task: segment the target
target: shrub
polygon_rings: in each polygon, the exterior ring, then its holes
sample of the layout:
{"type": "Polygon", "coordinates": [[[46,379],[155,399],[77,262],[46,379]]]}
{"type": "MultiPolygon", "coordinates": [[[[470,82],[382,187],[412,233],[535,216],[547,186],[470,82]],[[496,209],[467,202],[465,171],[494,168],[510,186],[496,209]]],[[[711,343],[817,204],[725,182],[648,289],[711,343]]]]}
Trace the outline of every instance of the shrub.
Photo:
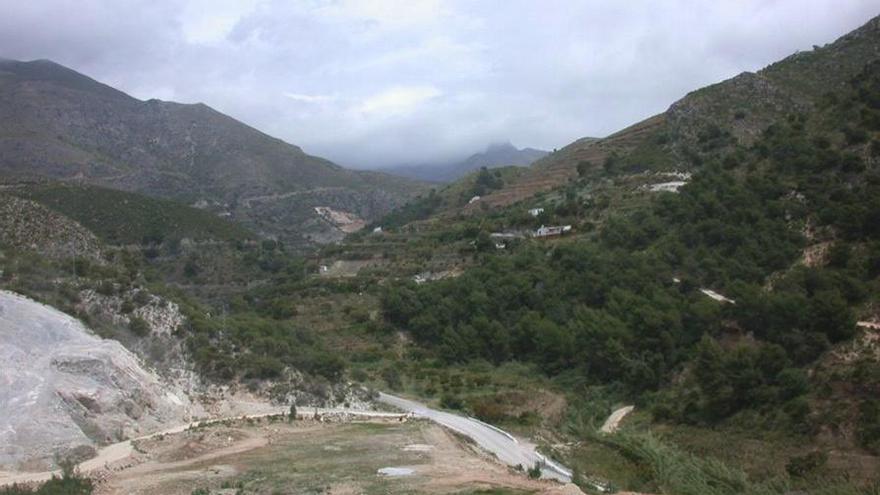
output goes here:
{"type": "Polygon", "coordinates": [[[143,318],[136,316],[131,316],[129,323],[129,328],[131,332],[140,337],[146,337],[150,332],[150,327],[148,323],[143,318]]]}
{"type": "Polygon", "coordinates": [[[528,469],[527,474],[530,479],[540,479],[542,474],[542,467],[539,462],[534,465],[528,469]]]}
{"type": "Polygon", "coordinates": [[[441,397],[440,406],[447,409],[460,410],[464,408],[464,403],[461,398],[455,395],[446,393],[441,397]]]}
{"type": "Polygon", "coordinates": [[[13,484],[12,486],[4,487],[0,487],[0,495],[91,495],[94,489],[94,485],[90,479],[82,477],[76,472],[74,463],[69,460],[63,460],[58,462],[62,473],[60,478],[53,475],[51,479],[43,484],[35,488],[30,488],[13,484]]]}
{"type": "Polygon", "coordinates": [[[402,388],[402,384],[401,379],[399,373],[397,369],[393,367],[386,367],[382,372],[382,378],[390,389],[393,391],[398,391],[402,388]]]}
{"type": "Polygon", "coordinates": [[[826,464],[828,457],[825,452],[817,451],[813,451],[801,456],[795,456],[791,458],[786,465],[786,471],[792,476],[802,477],[820,468],[826,464]]]}

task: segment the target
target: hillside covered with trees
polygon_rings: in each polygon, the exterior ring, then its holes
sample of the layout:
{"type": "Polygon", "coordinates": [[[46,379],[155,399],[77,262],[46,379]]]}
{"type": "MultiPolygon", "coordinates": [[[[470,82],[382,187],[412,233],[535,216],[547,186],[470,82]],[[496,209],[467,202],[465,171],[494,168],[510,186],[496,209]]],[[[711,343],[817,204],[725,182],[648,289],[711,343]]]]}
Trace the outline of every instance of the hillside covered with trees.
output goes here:
{"type": "MultiPolygon", "coordinates": [[[[637,162],[651,170],[652,161],[625,154],[610,155],[598,170],[584,170],[547,214],[576,223],[586,233],[569,239],[524,242],[507,249],[485,251],[477,264],[459,277],[421,284],[406,281],[389,287],[382,296],[382,312],[390,327],[410,333],[435,359],[449,364],[487,361],[496,365],[512,362],[534,363],[543,375],[586,401],[602,396],[650,410],[654,422],[704,427],[741,428],[807,438],[847,437],[850,447],[880,455],[880,362],[871,350],[841,358],[841,349],[869,345],[874,330],[856,322],[876,319],[880,245],[880,64],[870,61],[839,90],[826,91],[808,106],[795,109],[766,127],[752,143],[738,140],[724,127],[711,122],[696,135],[695,144],[666,138],[656,147],[653,163],[670,163],[683,146],[691,179],[676,192],[659,192],[621,208],[610,208],[595,222],[596,196],[582,193],[596,182],[617,180],[640,171],[626,166],[637,162]],[[704,288],[725,299],[707,297],[704,288]]],[[[512,225],[522,204],[494,211],[490,226],[512,225]]],[[[804,468],[792,460],[791,475],[822,469],[828,458],[804,468]]]]}

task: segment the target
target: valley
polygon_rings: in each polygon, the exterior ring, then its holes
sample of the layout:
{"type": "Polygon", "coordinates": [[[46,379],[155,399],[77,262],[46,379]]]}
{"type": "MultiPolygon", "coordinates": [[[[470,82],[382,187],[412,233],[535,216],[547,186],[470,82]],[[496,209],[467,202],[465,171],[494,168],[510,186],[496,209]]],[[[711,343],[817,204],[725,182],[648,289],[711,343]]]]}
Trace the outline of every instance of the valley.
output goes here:
{"type": "MultiPolygon", "coordinates": [[[[36,484],[61,475],[61,470],[30,473],[64,449],[78,454],[60,454],[61,458],[75,455],[86,458],[75,467],[78,473],[100,481],[97,493],[188,493],[214,477],[228,485],[235,484],[227,478],[241,471],[203,466],[253,451],[253,455],[277,458],[277,449],[268,448],[276,441],[302,447],[298,438],[290,438],[291,423],[306,424],[305,431],[333,428],[343,432],[326,432],[308,440],[308,445],[323,445],[326,436],[358,440],[362,435],[351,434],[349,425],[394,424],[423,418],[437,423],[476,443],[475,450],[431,426],[428,431],[443,450],[445,461],[435,460],[431,463],[444,464],[463,455],[473,456],[485,449],[510,467],[536,464],[539,459],[532,445],[522,443],[506,433],[472,419],[433,410],[414,402],[382,393],[378,399],[405,413],[344,408],[301,407],[294,422],[289,419],[289,408],[258,401],[248,402],[233,397],[223,398],[221,415],[205,401],[205,392],[168,388],[174,386],[162,377],[140,367],[139,359],[111,340],[104,343],[116,347],[114,357],[104,357],[103,343],[96,341],[75,345],[69,341],[94,338],[74,319],[9,292],[0,292],[0,312],[4,341],[4,364],[20,363],[17,369],[4,368],[5,395],[0,416],[14,422],[3,425],[4,445],[28,446],[28,451],[4,451],[3,466],[29,466],[21,473],[0,471],[0,486],[36,484]],[[103,360],[126,369],[80,375],[67,363],[103,360]],[[20,324],[27,321],[37,336],[54,340],[33,347],[25,343],[20,324]],[[114,424],[122,424],[119,436],[132,438],[98,447],[111,437],[98,432],[112,428],[114,424]],[[204,437],[205,429],[214,440],[188,454],[194,440],[179,441],[178,437],[204,437]],[[61,349],[65,356],[40,357],[40,348],[61,349]],[[118,382],[127,377],[137,377],[145,391],[118,382]],[[34,360],[51,364],[56,370],[51,374],[34,365],[34,360]],[[66,437],[62,432],[94,432],[88,437],[66,437]],[[154,420],[133,409],[142,408],[159,415],[154,420]],[[53,394],[65,401],[64,405],[51,403],[53,394]],[[26,382],[32,377],[43,381],[38,385],[26,382]],[[164,394],[148,387],[164,387],[164,394]],[[173,462],[153,460],[170,458],[179,459],[173,462]],[[80,413],[79,403],[90,410],[80,413]],[[138,437],[134,431],[151,431],[138,437]],[[123,388],[111,390],[110,382],[123,388]],[[67,397],[75,397],[79,404],[70,402],[67,397]],[[128,401],[123,410],[118,401],[128,401]],[[59,417],[46,417],[64,411],[59,417]],[[199,469],[179,471],[191,466],[199,469]],[[228,440],[216,442],[225,435],[228,440]],[[31,360],[25,367],[23,359],[31,360]]],[[[541,487],[537,482],[528,483],[502,469],[481,467],[456,474],[462,486],[488,484],[541,487]]],[[[549,463],[545,469],[547,477],[569,482],[570,473],[562,467],[549,463]]],[[[344,459],[327,459],[332,465],[320,468],[331,473],[335,483],[344,459]]],[[[362,440],[374,443],[383,434],[370,431],[362,440]]],[[[412,445],[425,446],[424,437],[412,438],[412,445]]],[[[426,472],[429,481],[435,469],[450,469],[439,465],[426,472]]],[[[433,451],[437,446],[429,445],[413,452],[433,451]]],[[[422,425],[409,435],[426,431],[422,425]]]]}
{"type": "Polygon", "coordinates": [[[684,95],[664,112],[601,138],[583,137],[549,153],[499,144],[460,163],[453,181],[441,185],[340,167],[202,105],[139,100],[53,62],[0,60],[0,463],[0,495],[49,494],[242,495],[337,493],[788,495],[876,495],[880,486],[880,90],[880,16],[834,41],[684,95]]]}

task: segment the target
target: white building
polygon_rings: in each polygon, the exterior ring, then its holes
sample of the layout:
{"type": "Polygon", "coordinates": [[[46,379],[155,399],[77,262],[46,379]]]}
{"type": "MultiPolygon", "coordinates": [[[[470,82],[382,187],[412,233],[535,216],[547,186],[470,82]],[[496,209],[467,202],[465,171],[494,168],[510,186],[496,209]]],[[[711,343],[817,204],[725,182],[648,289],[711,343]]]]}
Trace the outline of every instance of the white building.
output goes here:
{"type": "Polygon", "coordinates": [[[535,231],[533,235],[536,237],[545,237],[562,235],[571,231],[572,227],[571,225],[559,226],[545,226],[543,225],[535,231]]]}

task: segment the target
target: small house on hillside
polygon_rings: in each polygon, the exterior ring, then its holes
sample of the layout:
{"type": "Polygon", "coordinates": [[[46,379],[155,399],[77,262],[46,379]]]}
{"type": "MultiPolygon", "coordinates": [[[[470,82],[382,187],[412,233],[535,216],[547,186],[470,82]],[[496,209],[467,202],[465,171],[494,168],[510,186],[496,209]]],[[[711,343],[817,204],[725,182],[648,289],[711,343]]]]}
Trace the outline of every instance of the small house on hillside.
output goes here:
{"type": "Polygon", "coordinates": [[[572,227],[571,225],[557,226],[546,226],[542,225],[541,227],[537,229],[534,233],[534,237],[545,237],[558,236],[562,235],[571,231],[572,227]]]}
{"type": "Polygon", "coordinates": [[[528,210],[529,214],[533,217],[537,217],[539,215],[544,212],[544,208],[533,208],[528,210]]]}

